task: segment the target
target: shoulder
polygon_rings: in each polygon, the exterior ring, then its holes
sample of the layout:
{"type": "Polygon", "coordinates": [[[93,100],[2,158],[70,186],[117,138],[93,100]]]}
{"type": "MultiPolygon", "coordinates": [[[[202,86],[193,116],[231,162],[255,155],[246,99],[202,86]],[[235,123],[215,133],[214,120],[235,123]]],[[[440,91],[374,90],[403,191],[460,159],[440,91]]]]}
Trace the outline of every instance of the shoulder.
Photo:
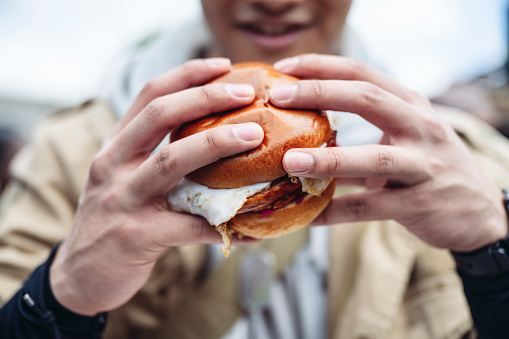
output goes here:
{"type": "Polygon", "coordinates": [[[52,114],[43,120],[36,129],[34,137],[36,139],[41,136],[50,137],[57,139],[84,134],[101,141],[113,127],[117,121],[117,118],[111,107],[106,102],[100,101],[88,101],[77,107],[61,110],[52,114]]]}
{"type": "Polygon", "coordinates": [[[75,108],[63,110],[50,115],[43,120],[37,125],[29,145],[19,152],[12,163],[11,172],[14,178],[22,182],[52,183],[67,186],[66,190],[72,190],[77,195],[86,179],[91,161],[100,148],[103,139],[115,125],[117,118],[108,104],[98,101],[92,101],[75,108]]]}
{"type": "Polygon", "coordinates": [[[107,103],[100,101],[88,101],[78,107],[59,111],[52,114],[43,120],[37,127],[34,133],[32,143],[34,148],[42,148],[53,151],[60,154],[67,154],[72,160],[73,154],[82,158],[88,158],[92,157],[97,153],[101,146],[102,141],[115,125],[117,121],[115,114],[107,103]]]}

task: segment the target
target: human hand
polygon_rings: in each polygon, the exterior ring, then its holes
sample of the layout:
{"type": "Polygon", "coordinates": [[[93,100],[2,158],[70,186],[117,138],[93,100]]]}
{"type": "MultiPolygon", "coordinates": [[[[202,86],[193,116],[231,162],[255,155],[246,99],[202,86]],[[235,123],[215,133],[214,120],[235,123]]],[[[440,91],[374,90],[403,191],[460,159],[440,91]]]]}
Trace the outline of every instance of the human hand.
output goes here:
{"type": "Polygon", "coordinates": [[[376,145],[314,149],[293,149],[284,154],[283,165],[290,175],[309,177],[338,177],[338,183],[360,184],[367,188],[364,192],[335,198],[314,224],[331,224],[340,222],[395,219],[420,238],[432,245],[457,251],[470,251],[504,238],[508,233],[507,218],[503,207],[501,191],[485,177],[472,155],[451,127],[437,115],[430,103],[423,95],[402,86],[383,74],[354,60],[336,56],[303,55],[298,57],[285,59],[275,64],[276,69],[302,78],[319,80],[305,80],[272,90],[270,94],[272,103],[281,107],[343,111],[356,113],[380,128],[384,133],[381,143],[376,145]]]}
{"type": "Polygon", "coordinates": [[[205,60],[193,60],[149,82],[141,92],[125,117],[105,140],[102,148],[93,161],[85,188],[81,196],[72,231],[70,235],[60,246],[50,271],[50,284],[56,298],[62,305],[79,314],[92,315],[117,308],[128,301],[145,283],[156,261],[169,247],[192,244],[221,242],[221,236],[204,219],[192,215],[170,212],[167,207],[166,194],[174,184],[190,172],[222,158],[257,147],[263,139],[263,131],[259,125],[252,123],[223,126],[190,136],[165,146],[151,157],[150,154],[173,127],[211,113],[236,108],[251,103],[255,97],[253,87],[246,85],[216,84],[200,85],[230,70],[231,64],[228,59],[216,58],[205,60]]]}

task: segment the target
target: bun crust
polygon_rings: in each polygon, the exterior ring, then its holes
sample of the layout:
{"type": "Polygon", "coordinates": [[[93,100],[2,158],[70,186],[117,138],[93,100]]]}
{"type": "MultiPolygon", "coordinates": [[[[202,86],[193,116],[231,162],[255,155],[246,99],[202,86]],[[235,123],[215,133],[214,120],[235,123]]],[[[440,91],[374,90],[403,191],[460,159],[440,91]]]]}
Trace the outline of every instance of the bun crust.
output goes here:
{"type": "Polygon", "coordinates": [[[308,195],[303,201],[297,204],[293,203],[284,208],[278,209],[268,215],[264,216],[260,213],[245,213],[236,215],[234,218],[227,222],[227,225],[238,233],[255,238],[272,238],[296,231],[306,226],[320,214],[328,205],[334,193],[335,181],[333,179],[321,196],[308,195]]]}
{"type": "Polygon", "coordinates": [[[316,110],[288,110],[275,107],[269,101],[269,90],[274,87],[295,81],[300,79],[279,73],[269,65],[258,63],[244,63],[235,65],[232,71],[212,81],[211,83],[242,83],[251,84],[255,90],[255,101],[245,108],[210,115],[196,121],[181,126],[171,133],[171,142],[211,128],[223,125],[250,122],[258,123],[264,131],[264,139],[258,148],[238,155],[222,159],[214,163],[199,169],[189,174],[188,178],[210,188],[237,188],[262,182],[269,182],[287,174],[282,165],[282,159],[285,152],[292,148],[304,148],[319,147],[327,142],[332,132],[328,118],[323,112],[316,110]]]}

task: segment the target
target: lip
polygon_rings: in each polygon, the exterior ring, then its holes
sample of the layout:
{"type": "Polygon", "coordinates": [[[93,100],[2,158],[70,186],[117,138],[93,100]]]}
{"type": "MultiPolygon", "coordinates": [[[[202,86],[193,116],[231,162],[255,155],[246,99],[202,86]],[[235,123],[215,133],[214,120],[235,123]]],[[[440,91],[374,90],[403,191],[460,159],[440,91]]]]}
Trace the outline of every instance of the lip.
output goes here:
{"type": "Polygon", "coordinates": [[[290,28],[286,32],[278,34],[265,34],[252,28],[257,24],[243,24],[241,25],[237,25],[238,29],[253,43],[263,49],[280,49],[289,47],[293,44],[309,29],[309,25],[295,24],[290,24],[278,25],[284,28],[290,28]]]}

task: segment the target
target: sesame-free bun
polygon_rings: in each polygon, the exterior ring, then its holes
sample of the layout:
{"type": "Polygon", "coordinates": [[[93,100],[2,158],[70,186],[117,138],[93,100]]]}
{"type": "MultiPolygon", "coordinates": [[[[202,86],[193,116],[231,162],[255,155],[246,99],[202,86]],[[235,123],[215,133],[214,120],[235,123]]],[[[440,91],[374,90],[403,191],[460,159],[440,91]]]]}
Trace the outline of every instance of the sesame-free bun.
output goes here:
{"type": "Polygon", "coordinates": [[[269,90],[273,87],[299,80],[298,79],[278,72],[270,65],[259,63],[242,63],[235,65],[232,71],[212,81],[211,83],[240,83],[251,84],[255,90],[255,98],[253,103],[248,106],[238,109],[210,115],[198,120],[183,125],[171,132],[171,140],[174,141],[211,128],[223,125],[250,122],[258,123],[264,131],[264,139],[259,147],[253,150],[237,155],[223,159],[188,174],[188,178],[210,188],[237,188],[262,182],[269,182],[287,174],[282,165],[282,158],[286,151],[292,148],[308,148],[319,147],[327,142],[332,132],[327,116],[323,112],[316,110],[293,110],[277,108],[269,102],[269,90]]]}
{"type": "Polygon", "coordinates": [[[237,214],[234,218],[228,221],[227,225],[235,231],[249,237],[258,238],[272,238],[296,231],[306,226],[318,216],[327,206],[332,198],[334,191],[335,181],[333,179],[321,196],[307,195],[300,203],[292,203],[285,207],[278,209],[267,215],[263,215],[259,212],[237,214]]]}

